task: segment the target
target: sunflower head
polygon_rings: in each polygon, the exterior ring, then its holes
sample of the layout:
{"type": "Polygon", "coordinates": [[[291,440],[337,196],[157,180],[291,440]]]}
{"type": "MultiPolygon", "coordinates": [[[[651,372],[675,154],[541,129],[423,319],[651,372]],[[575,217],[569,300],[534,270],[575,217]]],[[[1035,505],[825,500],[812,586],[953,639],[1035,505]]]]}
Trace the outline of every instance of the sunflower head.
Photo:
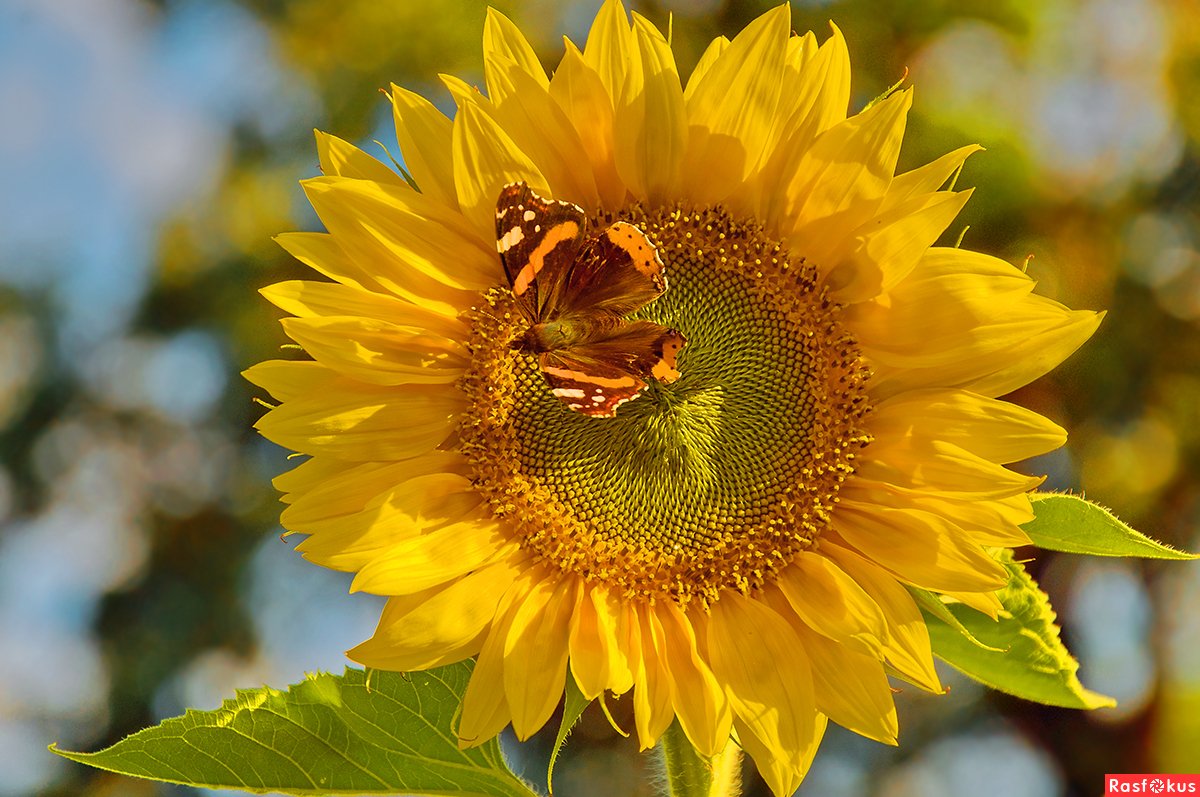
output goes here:
{"type": "Polygon", "coordinates": [[[464,745],[489,739],[510,723],[523,739],[547,722],[570,674],[588,699],[631,693],[638,740],[649,748],[675,719],[697,751],[713,756],[734,734],[776,794],[790,794],[812,760],[828,719],[875,740],[894,744],[898,727],[887,673],[936,693],[929,637],[909,588],[928,590],[994,615],[1007,572],[994,550],[1029,542],[1018,526],[1032,517],[1027,492],[1040,482],[1003,466],[1062,445],[1064,432],[1045,418],[996,398],[1047,372],[1092,334],[1100,318],[1036,296],[1022,271],[982,253],[935,246],[970,194],[943,189],[976,147],[966,147],[910,172],[894,173],[912,90],[896,91],[849,117],[849,60],[841,34],[791,36],[788,6],[768,11],[731,40],[714,40],[685,84],[666,40],[653,24],[611,0],[602,7],[582,51],[570,43],[550,78],[515,25],[491,10],[484,34],[486,93],[446,77],[457,110],[450,119],[419,95],[393,85],[390,95],[407,179],[336,137],[317,136],[324,175],[304,185],[328,232],[283,234],[282,245],[329,280],[284,282],[263,292],[290,315],[283,326],[311,358],[266,362],[247,373],[281,402],[257,423],[264,436],[310,457],[276,483],[287,494],[283,525],[307,536],[299,550],[319,564],[356,573],[353,587],[390,597],[375,636],[349,653],[367,666],[410,671],[477,657],[458,732],[464,745]]]}

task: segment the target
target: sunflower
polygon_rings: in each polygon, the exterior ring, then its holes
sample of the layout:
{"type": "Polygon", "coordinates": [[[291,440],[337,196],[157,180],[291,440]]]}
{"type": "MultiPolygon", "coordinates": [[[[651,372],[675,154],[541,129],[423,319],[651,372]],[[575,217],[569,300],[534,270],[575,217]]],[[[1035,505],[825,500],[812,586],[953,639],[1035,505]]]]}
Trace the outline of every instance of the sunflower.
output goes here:
{"type": "Polygon", "coordinates": [[[355,573],[353,588],[389,597],[376,633],[348,656],[369,667],[409,671],[477,658],[457,730],[464,746],[488,740],[510,724],[521,739],[542,728],[563,696],[568,673],[588,700],[631,692],[637,741],[651,748],[675,720],[698,753],[711,757],[735,737],[777,795],[791,794],[808,769],[829,720],[884,744],[898,739],[889,675],[939,693],[926,627],[908,588],[918,586],[995,616],[1007,574],[995,551],[1029,543],[1019,525],[1033,518],[1027,493],[1040,482],[1003,466],[1061,446],[1064,430],[1031,411],[997,399],[1050,370],[1092,334],[1101,318],[1032,294],[1033,283],[1020,269],[982,253],[935,246],[971,193],[944,189],[976,147],[965,147],[909,172],[894,174],[912,91],[894,91],[849,118],[849,59],[841,34],[792,36],[786,4],[762,15],[732,40],[715,39],[683,85],[666,38],[650,22],[611,0],[601,8],[582,51],[570,43],[551,78],[512,22],[490,10],[483,35],[487,94],[446,76],[457,110],[452,120],[410,90],[390,89],[404,175],[333,136],[317,134],[323,175],[303,185],[328,232],[282,234],[281,246],[331,281],[285,281],[262,292],[287,314],[283,329],[312,359],[261,362],[246,374],[279,402],[256,425],[266,438],[309,457],[275,482],[285,496],[284,527],[308,535],[297,548],[318,565],[355,573]],[[506,186],[524,183],[535,197],[577,206],[591,232],[632,224],[659,257],[670,286],[627,318],[668,327],[686,338],[675,381],[654,380],[609,418],[577,412],[552,391],[538,359],[514,344],[530,329],[497,251],[497,202],[506,186]]]}

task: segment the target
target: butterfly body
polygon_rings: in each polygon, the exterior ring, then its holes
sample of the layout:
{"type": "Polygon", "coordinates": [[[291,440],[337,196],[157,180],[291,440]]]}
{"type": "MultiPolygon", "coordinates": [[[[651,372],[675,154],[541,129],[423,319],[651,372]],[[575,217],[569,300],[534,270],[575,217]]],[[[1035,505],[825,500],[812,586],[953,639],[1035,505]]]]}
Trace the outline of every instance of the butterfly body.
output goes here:
{"type": "Polygon", "coordinates": [[[517,340],[516,347],[533,355],[558,350],[585,343],[599,334],[602,320],[579,317],[538,323],[531,326],[523,336],[517,340]]]}
{"type": "Polygon", "coordinates": [[[662,294],[667,286],[663,263],[648,236],[633,224],[618,221],[592,234],[583,209],[570,203],[541,198],[522,182],[504,186],[497,203],[497,245],[516,303],[530,325],[512,346],[536,357],[552,393],[573,410],[594,417],[613,417],[618,406],[639,396],[651,378],[668,383],[679,377],[675,359],[687,340],[677,331],[650,321],[624,319],[662,294]]]}

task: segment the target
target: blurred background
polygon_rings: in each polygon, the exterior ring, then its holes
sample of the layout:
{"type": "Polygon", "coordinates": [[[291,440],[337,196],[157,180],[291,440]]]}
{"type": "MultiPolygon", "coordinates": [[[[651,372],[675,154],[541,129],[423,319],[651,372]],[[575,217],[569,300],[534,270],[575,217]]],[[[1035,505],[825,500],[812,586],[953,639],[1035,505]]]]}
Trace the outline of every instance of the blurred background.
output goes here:
{"type": "MultiPolygon", "coordinates": [[[[45,746],[93,750],[190,706],[214,708],[237,687],[283,686],[316,669],[341,670],[344,649],[371,635],[380,605],[376,598],[346,594],[349,578],[307,565],[281,541],[271,477],[286,469],[285,452],[251,433],[259,409],[237,371],[276,354],[284,339],[259,286],[307,274],[270,241],[278,231],[319,228],[296,182],[317,172],[313,127],[350,139],[386,160],[378,141],[397,151],[382,87],[394,80],[453,110],[435,75],[445,71],[482,84],[480,44],[485,7],[475,0],[0,0],[0,414],[0,795],[184,795],[198,792],[106,775],[55,758],[45,746]]],[[[970,224],[966,245],[1028,266],[1043,292],[1073,307],[1109,310],[1098,336],[1065,365],[1016,397],[1070,429],[1069,447],[1029,466],[1050,476],[1048,488],[1082,490],[1154,537],[1200,549],[1200,227],[1200,4],[1191,0],[905,0],[792,2],[794,27],[826,36],[832,18],[848,39],[854,67],[853,111],[910,71],[917,93],[900,167],[908,169],[967,142],[983,143],[958,183],[980,187],[953,233],[970,224]]],[[[1045,796],[1101,794],[1104,772],[1200,772],[1200,565],[1107,561],[1042,555],[1033,566],[1057,608],[1086,686],[1119,698],[1120,707],[1088,714],[1031,705],[988,692],[947,671],[948,697],[899,693],[902,747],[894,750],[832,729],[800,794],[815,797],[1045,796]]],[[[648,761],[589,712],[555,778],[562,794],[644,794],[648,761]]],[[[685,75],[712,36],[735,33],[767,4],[737,0],[634,2],[663,29],[673,14],[674,48],[685,75]]],[[[599,1],[495,3],[521,26],[551,68],[562,53],[562,33],[581,44],[599,1]]],[[[547,741],[538,739],[514,753],[531,779],[540,780],[547,741]]],[[[747,794],[766,794],[752,777],[747,794]]]]}

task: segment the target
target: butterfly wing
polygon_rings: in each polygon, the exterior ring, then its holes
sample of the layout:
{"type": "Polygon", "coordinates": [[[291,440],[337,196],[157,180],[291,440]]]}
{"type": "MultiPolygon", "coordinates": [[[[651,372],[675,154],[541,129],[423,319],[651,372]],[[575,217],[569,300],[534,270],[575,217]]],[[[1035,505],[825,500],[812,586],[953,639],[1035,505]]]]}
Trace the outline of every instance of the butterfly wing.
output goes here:
{"type": "Polygon", "coordinates": [[[587,222],[582,209],[571,203],[543,198],[534,193],[525,182],[507,184],[499,194],[496,213],[497,246],[513,293],[524,308],[532,321],[539,322],[551,317],[584,241],[587,222]]]}
{"type": "Polygon", "coordinates": [[[619,406],[637,397],[647,386],[647,382],[617,365],[607,363],[573,352],[563,351],[543,352],[539,358],[539,364],[553,395],[565,403],[570,409],[592,417],[613,417],[619,406]]]}
{"type": "Polygon", "coordinates": [[[667,383],[675,381],[679,376],[675,360],[686,341],[679,332],[649,321],[606,323],[603,328],[596,330],[587,342],[569,348],[541,353],[539,363],[553,394],[574,410],[593,417],[612,417],[620,405],[637,397],[647,387],[647,379],[652,377],[667,383]]]}
{"type": "Polygon", "coordinates": [[[641,229],[627,222],[618,221],[601,231],[584,245],[566,280],[565,292],[558,305],[563,314],[577,312],[608,312],[620,317],[637,310],[655,299],[665,291],[667,286],[663,263],[655,246],[641,229]]]}

